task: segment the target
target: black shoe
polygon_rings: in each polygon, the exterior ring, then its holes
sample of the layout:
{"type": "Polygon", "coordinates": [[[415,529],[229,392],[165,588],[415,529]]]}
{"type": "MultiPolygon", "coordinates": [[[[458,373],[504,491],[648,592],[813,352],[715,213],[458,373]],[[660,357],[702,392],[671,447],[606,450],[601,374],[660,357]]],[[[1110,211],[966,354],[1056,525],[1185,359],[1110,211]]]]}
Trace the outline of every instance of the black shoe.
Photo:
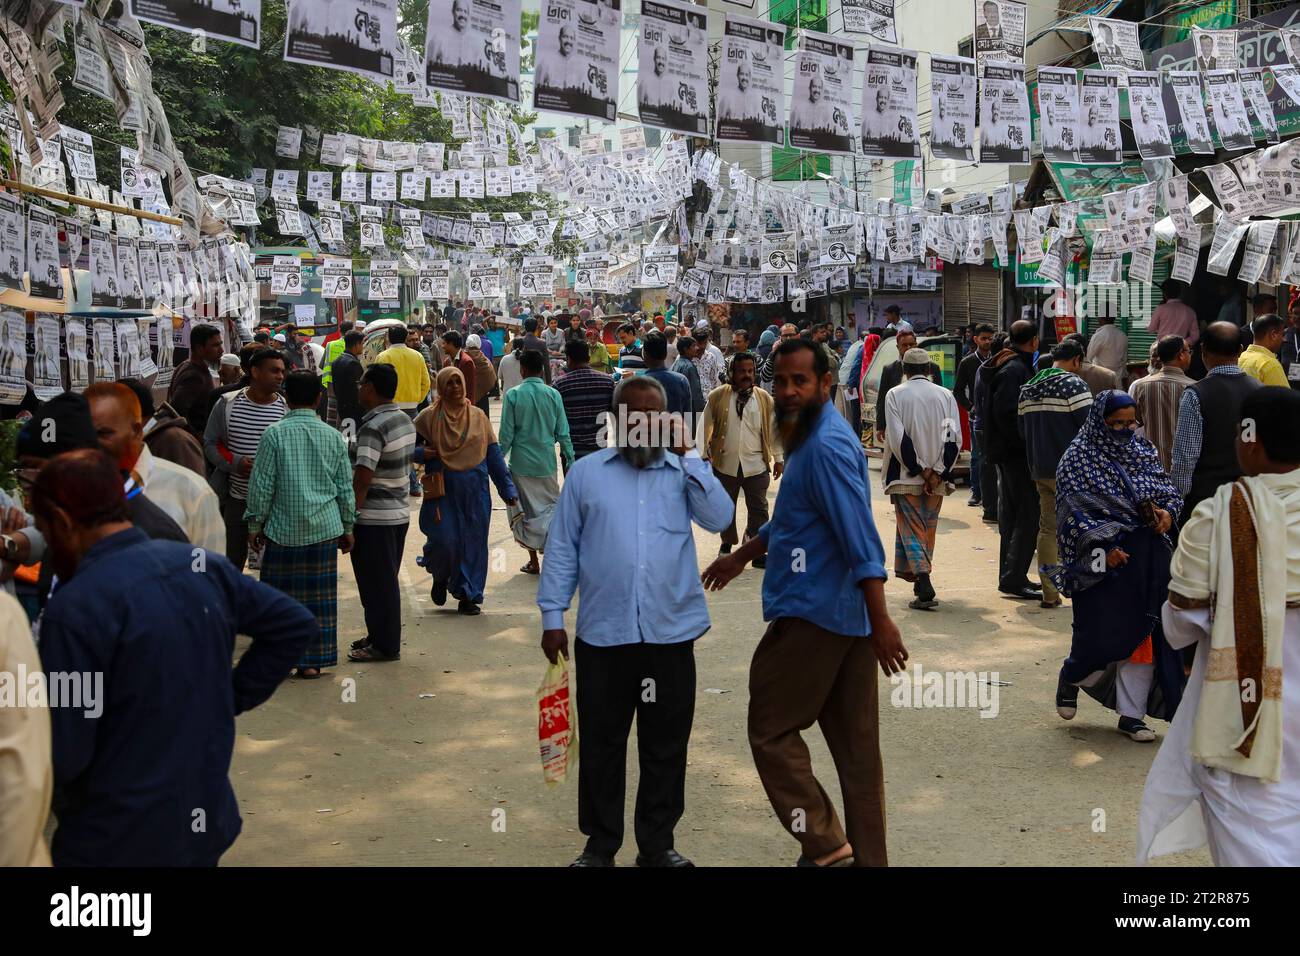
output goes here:
{"type": "Polygon", "coordinates": [[[1156,738],[1155,733],[1140,719],[1128,717],[1120,717],[1118,724],[1118,730],[1137,742],[1153,742],[1156,738]]]}
{"type": "Polygon", "coordinates": [[[732,550],[732,545],[725,543],[721,545],[719,552],[719,556],[730,554],[732,550]]]}
{"type": "Polygon", "coordinates": [[[481,614],[481,607],[473,602],[464,600],[459,600],[457,608],[458,613],[470,616],[481,614]]]}
{"type": "Polygon", "coordinates": [[[755,558],[751,563],[752,568],[761,570],[766,568],[766,555],[761,555],[755,558]]]}
{"type": "Polygon", "coordinates": [[[1041,599],[1040,592],[1025,586],[1011,589],[1005,589],[999,588],[999,592],[1009,597],[1018,599],[1033,600],[1037,601],[1041,599]]]}
{"type": "Polygon", "coordinates": [[[1043,591],[1043,586],[1041,581],[1029,581],[1026,586],[1031,589],[1037,591],[1043,591]]]}
{"type": "Polygon", "coordinates": [[[444,606],[447,599],[447,591],[445,583],[435,579],[432,584],[430,593],[431,599],[436,606],[444,606]]]}
{"type": "Polygon", "coordinates": [[[649,856],[638,853],[635,864],[639,867],[661,867],[678,868],[695,867],[694,863],[680,854],[674,849],[668,849],[649,856]]]}
{"type": "Polygon", "coordinates": [[[981,497],[973,495],[967,500],[967,505],[971,507],[977,507],[982,506],[983,502],[981,497]]]}
{"type": "Polygon", "coordinates": [[[985,514],[982,519],[983,523],[997,525],[999,522],[997,515],[993,515],[985,514]]]}
{"type": "Polygon", "coordinates": [[[589,851],[585,851],[568,866],[572,867],[613,867],[615,864],[613,857],[608,857],[589,851]]]}
{"type": "Polygon", "coordinates": [[[1058,687],[1056,693],[1056,709],[1058,714],[1062,719],[1069,720],[1073,719],[1077,712],[1077,704],[1079,689],[1076,685],[1071,684],[1058,677],[1058,687]]]}

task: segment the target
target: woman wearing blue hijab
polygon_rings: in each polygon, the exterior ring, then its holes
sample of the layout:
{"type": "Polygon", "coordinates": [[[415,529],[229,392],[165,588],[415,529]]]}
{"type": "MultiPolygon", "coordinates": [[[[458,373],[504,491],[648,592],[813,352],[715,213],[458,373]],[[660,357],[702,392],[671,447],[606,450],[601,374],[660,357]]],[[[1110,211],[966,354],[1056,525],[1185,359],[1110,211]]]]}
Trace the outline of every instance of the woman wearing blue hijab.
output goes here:
{"type": "Polygon", "coordinates": [[[1119,730],[1137,742],[1151,742],[1156,736],[1142,719],[1148,715],[1170,721],[1181,695],[1184,678],[1180,655],[1164,640],[1159,611],[1168,591],[1172,545],[1169,535],[1182,508],[1182,498],[1161,466],[1155,446],[1137,433],[1136,402],[1126,392],[1105,389],[1096,396],[1087,421],[1064,454],[1057,469],[1057,513],[1060,565],[1043,568],[1062,593],[1072,598],[1073,628],[1070,654],[1061,668],[1056,699],[1058,715],[1068,720],[1075,716],[1079,687],[1120,714],[1119,730]]]}
{"type": "Polygon", "coordinates": [[[757,347],[757,352],[760,357],[760,362],[765,361],[772,349],[779,340],[779,328],[775,325],[769,325],[763,332],[760,337],[757,347]]]}

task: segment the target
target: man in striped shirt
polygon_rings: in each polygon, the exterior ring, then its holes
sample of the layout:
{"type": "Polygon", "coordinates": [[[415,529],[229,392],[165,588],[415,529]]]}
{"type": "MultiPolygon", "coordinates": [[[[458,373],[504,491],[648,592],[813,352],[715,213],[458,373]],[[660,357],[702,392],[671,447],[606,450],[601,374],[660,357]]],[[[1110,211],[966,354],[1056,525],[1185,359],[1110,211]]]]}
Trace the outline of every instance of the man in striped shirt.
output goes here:
{"type": "Polygon", "coordinates": [[[393,403],[398,387],[398,371],[391,365],[376,363],[367,368],[361,379],[357,395],[366,412],[357,434],[356,457],[353,481],[357,511],[351,560],[366,621],[367,636],[354,643],[348,659],[359,662],[378,662],[396,660],[400,657],[401,603],[398,575],[410,518],[408,483],[416,435],[412,421],[393,403]]]}
{"type": "Polygon", "coordinates": [[[1138,407],[1138,413],[1145,437],[1155,445],[1162,465],[1168,473],[1172,468],[1173,448],[1178,419],[1178,411],[1183,391],[1195,382],[1185,373],[1192,359],[1190,343],[1179,335],[1165,335],[1155,344],[1154,354],[1158,367],[1155,371],[1135,381],[1129,390],[1138,407]]]}
{"type": "Polygon", "coordinates": [[[554,388],[560,394],[568,424],[575,461],[600,449],[597,439],[600,413],[610,411],[614,387],[613,377],[590,368],[590,350],[586,342],[571,340],[565,344],[567,372],[555,380],[554,388]]]}

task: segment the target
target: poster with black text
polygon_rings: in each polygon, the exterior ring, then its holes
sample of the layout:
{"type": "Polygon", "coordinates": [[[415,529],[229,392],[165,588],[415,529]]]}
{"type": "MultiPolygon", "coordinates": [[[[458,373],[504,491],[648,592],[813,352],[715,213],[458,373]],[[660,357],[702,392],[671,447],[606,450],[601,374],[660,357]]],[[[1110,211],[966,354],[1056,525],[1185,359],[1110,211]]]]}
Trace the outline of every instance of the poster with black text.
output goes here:
{"type": "Polygon", "coordinates": [[[1143,159],[1172,158],[1174,154],[1171,136],[1165,112],[1159,76],[1156,72],[1136,71],[1128,73],[1128,92],[1131,122],[1136,143],[1143,159]]]}
{"type": "Polygon", "coordinates": [[[729,15],[725,19],[721,57],[718,73],[716,135],[718,140],[783,144],[785,108],[784,91],[784,48],[785,26],[774,23],[729,15]]]}
{"type": "Polygon", "coordinates": [[[1223,148],[1229,151],[1247,150],[1255,146],[1236,69],[1201,72],[1205,86],[1211,122],[1223,148]]]}
{"type": "Polygon", "coordinates": [[[428,88],[515,103],[519,103],[519,70],[521,10],[520,0],[428,0],[425,60],[425,81],[428,88]]]}
{"type": "Polygon", "coordinates": [[[255,48],[260,45],[261,0],[131,0],[131,12],[139,20],[189,33],[197,33],[255,48]]]}
{"type": "Polygon", "coordinates": [[[1198,154],[1214,154],[1214,148],[1210,135],[1209,122],[1205,112],[1202,94],[1200,74],[1194,71],[1172,71],[1167,74],[1167,81],[1173,92],[1190,150],[1198,154]]]}
{"type": "Polygon", "coordinates": [[[1118,71],[1145,71],[1145,61],[1139,40],[1138,24],[1132,21],[1116,20],[1090,16],[1088,20],[1093,39],[1092,52],[1104,69],[1118,71]]]}
{"type": "Polygon", "coordinates": [[[1222,30],[1205,29],[1193,26],[1191,32],[1191,37],[1197,70],[1202,73],[1223,70],[1236,70],[1238,66],[1237,31],[1232,29],[1222,30]]]}
{"type": "Polygon", "coordinates": [[[1077,71],[1072,68],[1040,66],[1038,70],[1038,88],[1041,142],[1044,157],[1048,162],[1079,163],[1079,88],[1077,71]]]}
{"type": "Polygon", "coordinates": [[[898,43],[895,16],[895,0],[841,0],[841,8],[843,33],[865,35],[888,44],[898,43]]]}
{"type": "Polygon", "coordinates": [[[1278,126],[1275,114],[1267,92],[1266,84],[1273,78],[1269,70],[1259,68],[1239,70],[1238,75],[1242,94],[1246,105],[1255,123],[1263,132],[1267,142],[1277,144],[1280,140],[1278,126]]]}
{"type": "Polygon", "coordinates": [[[974,24],[973,47],[979,73],[983,76],[983,66],[989,62],[997,62],[1023,64],[1026,41],[1026,3],[1015,0],[974,0],[974,24]]]}
{"type": "Polygon", "coordinates": [[[616,118],[619,89],[619,47],[622,18],[621,0],[545,0],[540,9],[539,35],[536,44],[536,60],[533,101],[535,109],[614,122],[616,118]]]}
{"type": "Polygon", "coordinates": [[[58,254],[58,236],[59,232],[58,217],[47,210],[34,206],[28,206],[28,221],[27,264],[30,294],[35,297],[58,299],[63,299],[64,289],[58,254]]]}
{"type": "Polygon", "coordinates": [[[391,79],[394,74],[394,57],[397,39],[396,22],[396,0],[355,0],[345,3],[334,0],[289,0],[284,55],[285,61],[349,71],[380,79],[391,79]]]}
{"type": "Polygon", "coordinates": [[[853,80],[853,45],[840,42],[830,35],[805,30],[800,33],[798,50],[795,60],[795,77],[789,118],[789,142],[792,147],[828,153],[849,154],[854,153],[853,132],[851,127],[853,80]]]}
{"type": "Polygon", "coordinates": [[[916,112],[917,51],[887,48],[872,45],[867,52],[862,91],[861,123],[862,153],[868,157],[895,159],[919,159],[921,155],[916,112]]]}
{"type": "Polygon", "coordinates": [[[943,56],[931,53],[931,152],[934,157],[962,162],[974,162],[973,145],[976,115],[976,95],[975,62],[972,58],[943,56]]]}
{"type": "Polygon", "coordinates": [[[639,41],[638,106],[641,121],[644,125],[696,135],[706,135],[709,129],[709,102],[707,36],[707,14],[704,8],[671,0],[642,0],[639,41]]]}
{"type": "Polygon", "coordinates": [[[980,162],[1026,164],[1030,163],[1030,116],[1023,67],[1015,64],[989,62],[984,65],[981,80],[981,119],[980,162]]]}
{"type": "Polygon", "coordinates": [[[1079,163],[1090,165],[1115,165],[1120,163],[1122,156],[1120,133],[1118,79],[1117,74],[1106,71],[1084,70],[1080,94],[1079,163]]]}

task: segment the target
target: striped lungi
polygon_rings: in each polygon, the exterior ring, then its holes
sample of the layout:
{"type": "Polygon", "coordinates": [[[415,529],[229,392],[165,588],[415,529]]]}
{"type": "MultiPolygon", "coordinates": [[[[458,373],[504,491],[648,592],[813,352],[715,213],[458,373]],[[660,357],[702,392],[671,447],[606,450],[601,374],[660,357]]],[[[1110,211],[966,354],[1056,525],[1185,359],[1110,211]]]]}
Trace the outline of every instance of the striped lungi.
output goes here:
{"type": "Polygon", "coordinates": [[[332,666],[337,664],[337,567],[338,541],[334,539],[303,546],[282,546],[268,539],[262,559],[260,580],[296,600],[314,615],[319,627],[317,637],[306,646],[297,665],[303,668],[332,666]]]}
{"type": "Polygon", "coordinates": [[[538,477],[512,475],[519,499],[519,506],[508,508],[509,523],[515,540],[524,547],[539,551],[543,550],[560,492],[558,474],[538,477]]]}
{"type": "Polygon", "coordinates": [[[943,500],[943,495],[923,495],[895,494],[890,496],[895,510],[897,527],[895,559],[895,573],[904,581],[914,581],[917,575],[930,575],[938,521],[943,500]]]}

